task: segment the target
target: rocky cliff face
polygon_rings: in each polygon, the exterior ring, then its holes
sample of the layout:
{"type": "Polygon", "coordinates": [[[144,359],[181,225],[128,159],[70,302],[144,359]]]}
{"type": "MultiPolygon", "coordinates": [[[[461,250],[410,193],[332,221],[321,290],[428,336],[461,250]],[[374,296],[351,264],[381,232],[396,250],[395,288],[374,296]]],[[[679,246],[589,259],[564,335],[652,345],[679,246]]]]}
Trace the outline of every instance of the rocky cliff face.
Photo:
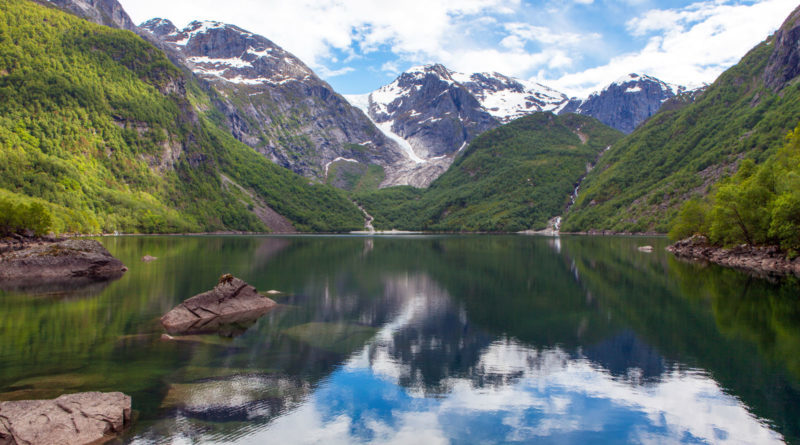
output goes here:
{"type": "Polygon", "coordinates": [[[338,179],[327,176],[341,170],[330,167],[343,163],[360,164],[355,174],[364,173],[369,165],[376,165],[384,170],[384,175],[390,179],[396,176],[397,167],[410,161],[395,143],[375,128],[374,124],[359,110],[351,105],[301,61],[269,40],[232,25],[216,22],[193,22],[180,31],[169,20],[153,19],[140,26],[181,54],[186,65],[198,76],[208,81],[218,94],[217,106],[225,115],[227,125],[234,136],[275,162],[307,177],[336,183],[338,179]]]}
{"type": "Polygon", "coordinates": [[[772,39],[775,48],[767,64],[764,74],[764,81],[767,87],[777,92],[783,88],[800,74],[800,7],[798,7],[786,20],[779,30],[775,34],[772,39]]]}
{"type": "Polygon", "coordinates": [[[605,87],[602,91],[594,93],[584,100],[573,99],[559,111],[560,114],[567,113],[576,113],[591,116],[610,126],[626,133],[630,133],[638,126],[659,110],[664,102],[673,97],[684,92],[687,88],[668,84],[651,76],[630,74],[605,87]]]}
{"type": "Polygon", "coordinates": [[[127,13],[117,0],[40,0],[41,3],[50,3],[76,15],[83,17],[92,22],[112,27],[125,29],[136,32],[137,27],[130,18],[127,13]]]}

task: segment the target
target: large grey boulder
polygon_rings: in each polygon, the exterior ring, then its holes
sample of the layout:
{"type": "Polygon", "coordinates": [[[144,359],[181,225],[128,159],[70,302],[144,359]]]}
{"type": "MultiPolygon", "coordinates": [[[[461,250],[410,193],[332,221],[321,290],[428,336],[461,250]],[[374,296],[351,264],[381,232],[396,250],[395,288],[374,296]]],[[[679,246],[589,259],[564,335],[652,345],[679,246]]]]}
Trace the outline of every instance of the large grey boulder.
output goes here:
{"type": "Polygon", "coordinates": [[[78,445],[104,443],[123,431],[131,423],[131,397],[119,392],[108,393],[89,392],[61,396],[53,400],[40,400],[0,402],[0,445],[78,445]]]}
{"type": "Polygon", "coordinates": [[[170,334],[190,334],[208,332],[218,330],[223,326],[257,319],[275,306],[275,301],[262,295],[252,286],[242,280],[229,275],[223,275],[214,289],[188,299],[171,310],[161,318],[161,323],[170,334]]]}
{"type": "Polygon", "coordinates": [[[27,284],[57,283],[72,284],[85,284],[119,278],[127,269],[121,261],[111,255],[98,241],[86,239],[72,239],[53,243],[36,244],[26,248],[0,255],[0,287],[23,287],[27,284]]]}

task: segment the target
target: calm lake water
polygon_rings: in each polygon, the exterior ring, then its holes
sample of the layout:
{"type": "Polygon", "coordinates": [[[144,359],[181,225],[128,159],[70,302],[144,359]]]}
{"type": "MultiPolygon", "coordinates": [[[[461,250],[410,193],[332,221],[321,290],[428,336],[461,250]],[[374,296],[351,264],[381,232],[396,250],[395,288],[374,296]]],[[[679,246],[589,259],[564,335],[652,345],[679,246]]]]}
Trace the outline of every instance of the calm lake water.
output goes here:
{"type": "Polygon", "coordinates": [[[122,391],[132,396],[138,418],[123,443],[146,444],[234,443],[238,444],[371,443],[423,444],[524,443],[800,443],[800,286],[796,280],[769,282],[734,271],[679,262],[663,250],[667,240],[657,238],[480,236],[324,237],[230,237],[126,237],[101,239],[105,246],[131,268],[121,280],[85,289],[66,291],[56,289],[0,290],[0,400],[47,398],[79,391],[122,391]],[[179,341],[163,341],[159,317],[184,299],[213,287],[222,273],[232,273],[264,291],[276,289],[287,293],[275,299],[281,305],[252,325],[226,328],[221,335],[190,336],[179,341]],[[654,244],[655,253],[639,253],[636,246],[654,244]],[[139,261],[146,254],[160,258],[151,264],[139,261]]]}

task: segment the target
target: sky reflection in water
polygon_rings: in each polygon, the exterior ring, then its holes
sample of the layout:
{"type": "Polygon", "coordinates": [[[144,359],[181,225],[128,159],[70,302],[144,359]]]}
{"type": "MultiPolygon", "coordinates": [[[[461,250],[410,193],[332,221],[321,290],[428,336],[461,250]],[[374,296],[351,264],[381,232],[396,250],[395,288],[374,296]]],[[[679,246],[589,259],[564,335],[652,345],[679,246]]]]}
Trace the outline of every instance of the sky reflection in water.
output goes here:
{"type": "Polygon", "coordinates": [[[0,400],[53,397],[65,392],[118,390],[132,395],[139,418],[123,442],[138,444],[236,443],[326,444],[549,443],[783,443],[800,439],[800,306],[797,281],[770,283],[730,270],[680,263],[663,251],[665,239],[569,237],[559,240],[518,236],[302,237],[146,237],[102,239],[109,249],[131,268],[123,278],[104,287],[31,297],[0,289],[0,400]],[[162,341],[158,317],[185,298],[205,290],[223,273],[233,273],[262,290],[281,289],[289,294],[279,298],[280,307],[253,324],[225,330],[226,335],[191,336],[177,341],[162,341]],[[636,250],[644,243],[657,247],[651,255],[636,250]],[[160,258],[155,264],[138,261],[146,253],[160,258]]]}

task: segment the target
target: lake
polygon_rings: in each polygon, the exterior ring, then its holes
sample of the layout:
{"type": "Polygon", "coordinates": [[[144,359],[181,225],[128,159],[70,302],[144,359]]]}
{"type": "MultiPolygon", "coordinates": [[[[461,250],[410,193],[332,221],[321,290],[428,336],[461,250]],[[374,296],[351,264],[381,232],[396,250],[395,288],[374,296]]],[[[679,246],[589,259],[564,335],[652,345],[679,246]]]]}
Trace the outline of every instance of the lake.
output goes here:
{"type": "Polygon", "coordinates": [[[800,443],[800,286],[795,279],[768,281],[731,270],[680,262],[664,250],[667,239],[622,237],[410,236],[276,236],[118,237],[99,240],[131,269],[121,279],[81,289],[0,290],[0,400],[48,398],[80,391],[122,391],[132,396],[137,421],[121,443],[143,444],[382,443],[408,444],[539,443],[800,443]],[[212,288],[223,273],[232,273],[263,291],[279,290],[278,307],[254,323],[227,327],[221,333],[163,340],[159,317],[184,299],[212,288]],[[652,254],[636,250],[644,243],[656,247],[652,254]],[[140,262],[144,254],[159,257],[154,263],[140,262]]]}

